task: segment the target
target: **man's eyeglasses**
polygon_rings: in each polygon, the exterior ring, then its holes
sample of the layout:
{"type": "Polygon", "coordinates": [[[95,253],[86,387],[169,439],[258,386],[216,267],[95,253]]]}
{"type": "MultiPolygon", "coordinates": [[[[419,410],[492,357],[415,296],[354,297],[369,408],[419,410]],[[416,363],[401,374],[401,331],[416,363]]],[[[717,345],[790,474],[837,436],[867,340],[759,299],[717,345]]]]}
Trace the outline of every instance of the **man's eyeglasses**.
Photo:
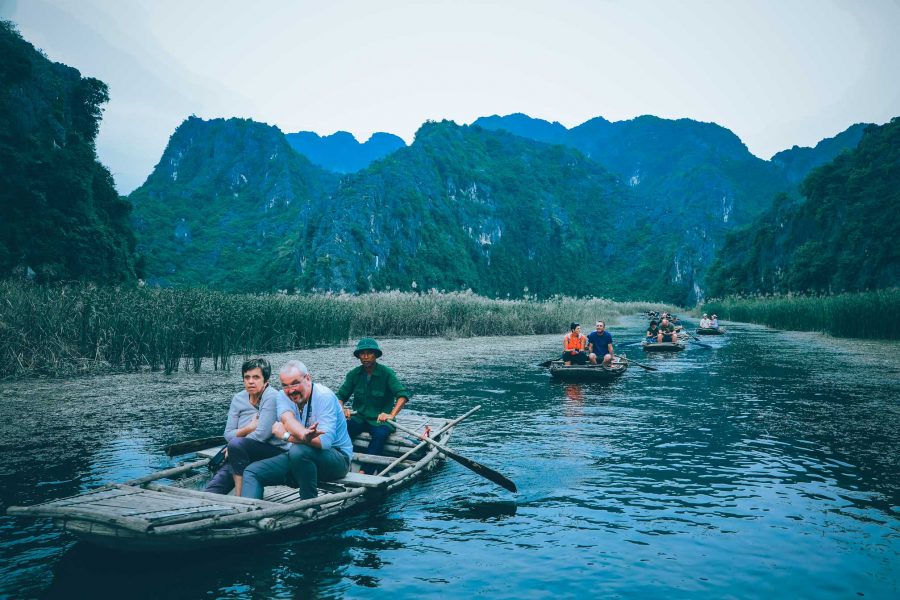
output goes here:
{"type": "Polygon", "coordinates": [[[297,383],[293,383],[285,385],[283,385],[283,390],[286,392],[292,391],[298,389],[299,389],[303,386],[303,382],[299,382],[297,383]]]}

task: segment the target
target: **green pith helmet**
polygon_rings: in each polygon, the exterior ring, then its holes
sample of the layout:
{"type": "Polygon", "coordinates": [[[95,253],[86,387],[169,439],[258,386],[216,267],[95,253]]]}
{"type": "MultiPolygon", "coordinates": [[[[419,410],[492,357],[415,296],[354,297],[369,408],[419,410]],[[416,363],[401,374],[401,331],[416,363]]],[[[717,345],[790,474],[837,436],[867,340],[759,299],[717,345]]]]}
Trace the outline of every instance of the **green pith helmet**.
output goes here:
{"type": "Polygon", "coordinates": [[[377,358],[382,356],[382,352],[376,340],[372,338],[363,338],[359,340],[356,348],[353,353],[355,357],[359,358],[359,352],[366,350],[370,350],[374,352],[377,358]]]}

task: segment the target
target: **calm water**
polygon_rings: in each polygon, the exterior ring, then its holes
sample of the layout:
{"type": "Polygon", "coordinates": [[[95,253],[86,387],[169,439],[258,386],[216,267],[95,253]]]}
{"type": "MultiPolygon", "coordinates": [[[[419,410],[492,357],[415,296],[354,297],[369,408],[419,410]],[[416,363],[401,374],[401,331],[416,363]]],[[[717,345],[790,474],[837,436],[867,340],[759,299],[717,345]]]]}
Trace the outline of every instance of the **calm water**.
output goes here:
{"type": "MultiPolygon", "coordinates": [[[[614,384],[558,385],[536,364],[556,354],[561,336],[451,340],[383,340],[384,363],[393,366],[416,395],[410,407],[440,416],[454,416],[479,403],[484,406],[454,436],[457,450],[500,470],[518,483],[520,494],[510,494],[453,462],[381,504],[322,526],[300,539],[191,556],[123,556],[77,543],[45,522],[0,517],[0,597],[79,597],[127,593],[128,598],[374,597],[386,594],[433,597],[537,598],[586,596],[748,598],[897,598],[900,584],[900,344],[840,340],[734,324],[726,338],[705,339],[711,350],[693,344],[678,356],[644,356],[639,347],[621,348],[632,358],[660,368],[652,374],[635,367],[614,384]]],[[[172,465],[161,450],[168,443],[220,433],[231,394],[240,388],[238,373],[150,374],[2,384],[0,506],[33,503],[68,495],[172,465]]],[[[277,364],[294,357],[308,362],[317,380],[336,389],[353,360],[347,347],[269,356],[277,364]]],[[[634,318],[611,328],[617,344],[636,340],[643,322],[634,318]]]]}

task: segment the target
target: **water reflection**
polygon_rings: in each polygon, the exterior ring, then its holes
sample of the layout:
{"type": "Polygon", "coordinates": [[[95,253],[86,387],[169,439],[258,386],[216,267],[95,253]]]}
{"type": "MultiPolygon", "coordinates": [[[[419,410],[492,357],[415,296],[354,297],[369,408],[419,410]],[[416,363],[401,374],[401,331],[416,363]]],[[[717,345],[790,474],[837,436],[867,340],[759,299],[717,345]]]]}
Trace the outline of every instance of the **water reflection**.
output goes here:
{"type": "MultiPolygon", "coordinates": [[[[891,596],[900,586],[900,403],[896,343],[837,341],[810,334],[777,333],[753,326],[729,325],[729,334],[671,356],[647,355],[626,343],[639,340],[643,321],[634,319],[611,330],[624,354],[660,369],[653,373],[634,368],[611,384],[558,384],[538,364],[558,348],[558,336],[524,337],[516,364],[497,359],[495,338],[424,343],[420,340],[383,340],[384,357],[413,391],[410,407],[441,416],[457,416],[478,403],[484,407],[458,427],[451,442],[458,451],[497,469],[516,481],[521,491],[514,497],[452,461],[377,505],[318,527],[298,539],[288,536],[271,543],[181,556],[151,555],[137,560],[74,543],[47,523],[0,517],[0,594],[22,597],[127,593],[133,597],[371,597],[384,595],[519,598],[553,586],[554,595],[699,596],[799,596],[804,597],[891,596]]],[[[147,374],[1,385],[0,423],[4,423],[0,492],[3,505],[33,503],[78,493],[109,481],[122,481],[171,464],[161,451],[167,443],[220,434],[231,393],[241,388],[236,372],[195,374],[147,374]],[[47,430],[63,443],[47,443],[47,430]]],[[[312,366],[314,379],[335,389],[354,362],[348,348],[325,348],[269,357],[276,365],[295,357],[312,366]]]]}

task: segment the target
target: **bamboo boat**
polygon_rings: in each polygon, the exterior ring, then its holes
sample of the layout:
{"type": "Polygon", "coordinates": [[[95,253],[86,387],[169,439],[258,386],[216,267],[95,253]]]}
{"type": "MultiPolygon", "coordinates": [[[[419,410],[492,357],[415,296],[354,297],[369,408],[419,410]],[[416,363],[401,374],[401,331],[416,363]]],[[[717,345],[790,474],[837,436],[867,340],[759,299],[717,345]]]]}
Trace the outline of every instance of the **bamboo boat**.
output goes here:
{"type": "Polygon", "coordinates": [[[679,352],[685,349],[685,344],[673,342],[655,342],[649,343],[645,341],[641,345],[645,352],[679,352]]]}
{"type": "Polygon", "coordinates": [[[713,328],[711,327],[707,328],[699,327],[695,330],[697,335],[724,335],[726,332],[725,328],[713,328]]]}
{"type": "MultiPolygon", "coordinates": [[[[220,447],[211,448],[197,453],[198,460],[119,484],[110,484],[70,497],[30,506],[11,506],[6,514],[36,518],[51,518],[55,524],[82,540],[117,550],[132,551],[184,551],[244,541],[270,539],[286,532],[296,533],[312,524],[337,516],[367,502],[380,500],[396,489],[414,481],[436,467],[443,457],[438,449],[425,442],[417,442],[397,431],[389,437],[384,457],[365,454],[371,436],[363,434],[354,440],[354,453],[349,474],[341,480],[319,483],[318,498],[300,500],[296,486],[268,486],[262,500],[208,493],[200,490],[209,475],[205,467],[220,447]],[[379,475],[368,475],[357,472],[361,464],[378,465],[379,475]]],[[[419,431],[431,426],[433,440],[446,444],[456,424],[473,411],[451,421],[406,412],[397,417],[398,424],[419,431]]]]}
{"type": "Polygon", "coordinates": [[[615,380],[624,374],[628,366],[627,362],[614,362],[611,366],[607,367],[601,364],[593,365],[566,365],[561,361],[554,361],[550,366],[550,374],[555,380],[566,381],[605,382],[615,380]]]}

